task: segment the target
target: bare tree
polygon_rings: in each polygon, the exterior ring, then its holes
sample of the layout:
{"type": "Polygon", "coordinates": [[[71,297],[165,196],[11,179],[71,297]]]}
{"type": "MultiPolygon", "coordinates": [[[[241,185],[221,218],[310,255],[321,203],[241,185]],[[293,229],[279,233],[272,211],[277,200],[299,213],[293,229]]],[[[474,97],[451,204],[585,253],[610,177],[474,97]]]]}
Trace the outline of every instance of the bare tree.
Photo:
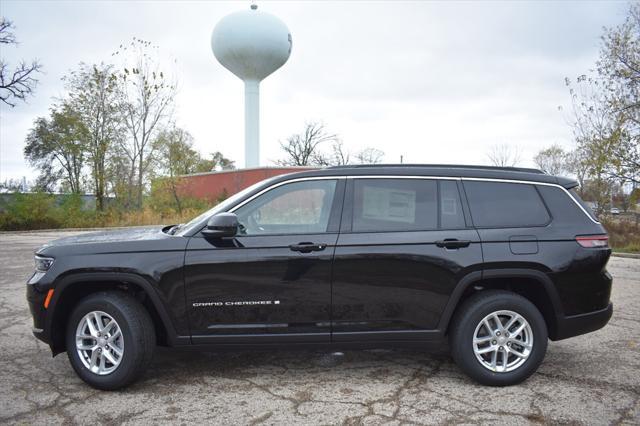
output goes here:
{"type": "Polygon", "coordinates": [[[501,144],[499,145],[494,145],[487,154],[487,158],[488,157],[492,165],[499,167],[513,167],[517,165],[521,160],[521,156],[518,148],[505,144],[501,144]]]}
{"type": "Polygon", "coordinates": [[[326,165],[328,160],[321,154],[320,145],[329,142],[336,143],[338,139],[337,135],[327,131],[323,123],[315,122],[310,122],[305,125],[305,128],[302,133],[291,135],[283,142],[279,142],[287,157],[276,162],[281,165],[292,166],[326,165]]]}
{"type": "MultiPolygon", "coordinates": [[[[13,108],[16,104],[16,100],[24,101],[28,95],[32,94],[38,81],[34,75],[42,71],[42,66],[36,59],[29,63],[23,61],[15,68],[11,70],[3,58],[0,58],[0,100],[13,108]]],[[[0,17],[0,45],[18,45],[17,40],[13,32],[14,26],[12,22],[3,17],[0,17]]]]}
{"type": "Polygon", "coordinates": [[[158,48],[147,41],[134,38],[128,46],[122,47],[116,54],[129,54],[132,58],[130,62],[125,64],[120,75],[123,86],[123,101],[124,119],[130,138],[122,145],[122,149],[129,161],[130,171],[129,177],[131,186],[134,190],[130,198],[139,209],[142,205],[142,201],[146,174],[152,162],[154,148],[152,142],[161,125],[171,116],[171,107],[173,103],[176,91],[176,83],[170,82],[161,69],[153,52],[158,48]]]}
{"type": "Polygon", "coordinates": [[[369,147],[371,148],[366,148],[355,155],[356,160],[360,164],[379,164],[382,160],[384,156],[384,152],[378,149],[369,147]]]}
{"type": "Polygon", "coordinates": [[[324,151],[318,150],[313,155],[312,163],[319,166],[336,166],[349,164],[350,162],[351,153],[345,147],[343,142],[339,139],[335,139],[331,145],[330,152],[326,153],[324,151]]]}
{"type": "Polygon", "coordinates": [[[350,164],[350,156],[351,156],[350,152],[346,149],[342,140],[337,140],[332,144],[331,161],[331,165],[335,165],[337,166],[342,165],[346,165],[350,164]]]}

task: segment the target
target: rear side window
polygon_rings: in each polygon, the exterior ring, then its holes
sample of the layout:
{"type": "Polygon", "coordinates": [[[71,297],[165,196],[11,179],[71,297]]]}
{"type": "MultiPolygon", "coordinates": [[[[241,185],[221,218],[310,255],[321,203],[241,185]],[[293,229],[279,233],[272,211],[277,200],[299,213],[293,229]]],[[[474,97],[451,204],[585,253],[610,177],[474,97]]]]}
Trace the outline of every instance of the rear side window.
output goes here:
{"type": "Polygon", "coordinates": [[[438,223],[437,196],[437,182],[433,180],[407,179],[357,179],[354,184],[354,210],[352,228],[353,232],[373,232],[396,231],[425,230],[437,229],[438,223]]]}
{"type": "Polygon", "coordinates": [[[525,227],[546,225],[551,218],[539,194],[534,185],[526,184],[471,181],[465,181],[464,185],[474,223],[476,227],[525,227]]]}
{"type": "Polygon", "coordinates": [[[352,232],[423,231],[441,229],[457,229],[465,227],[464,214],[462,208],[458,189],[455,181],[440,181],[424,179],[356,179],[354,183],[354,203],[352,227],[352,232]]]}

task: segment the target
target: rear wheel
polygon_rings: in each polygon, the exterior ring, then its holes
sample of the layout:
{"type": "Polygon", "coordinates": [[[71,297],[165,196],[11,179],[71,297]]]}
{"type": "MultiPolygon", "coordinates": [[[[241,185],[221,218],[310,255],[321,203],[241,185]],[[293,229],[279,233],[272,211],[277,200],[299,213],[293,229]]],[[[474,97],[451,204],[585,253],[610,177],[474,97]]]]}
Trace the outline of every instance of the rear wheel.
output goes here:
{"type": "Polygon", "coordinates": [[[454,317],[453,327],[450,334],[450,344],[453,358],[462,370],[475,380],[485,385],[504,386],[520,383],[536,371],[545,356],[548,338],[546,324],[541,314],[533,304],[523,297],[512,292],[496,290],[488,290],[479,293],[466,300],[454,317]]]}
{"type": "Polygon", "coordinates": [[[140,377],[151,360],[155,343],[155,331],[150,316],[144,307],[133,297],[121,292],[100,292],[88,296],[80,301],[73,311],[67,324],[66,339],[67,354],[72,366],[80,378],[93,387],[105,390],[113,390],[124,387],[140,377]]]}

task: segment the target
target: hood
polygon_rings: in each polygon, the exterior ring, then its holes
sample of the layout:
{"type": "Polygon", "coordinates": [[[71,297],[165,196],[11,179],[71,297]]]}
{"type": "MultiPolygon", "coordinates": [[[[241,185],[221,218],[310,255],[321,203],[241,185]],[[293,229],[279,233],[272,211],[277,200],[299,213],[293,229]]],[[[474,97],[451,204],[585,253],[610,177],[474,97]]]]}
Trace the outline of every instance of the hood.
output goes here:
{"type": "Polygon", "coordinates": [[[136,227],[87,233],[54,240],[47,243],[37,250],[38,254],[55,256],[77,255],[81,256],[95,254],[148,252],[182,250],[186,247],[187,238],[169,235],[163,232],[162,226],[153,226],[149,227],[136,227]]]}
{"type": "Polygon", "coordinates": [[[121,229],[85,233],[73,236],[56,239],[45,244],[43,248],[49,247],[75,245],[82,244],[110,243],[149,240],[164,238],[168,235],[162,232],[163,227],[157,226],[152,226],[148,227],[136,227],[121,229]]]}

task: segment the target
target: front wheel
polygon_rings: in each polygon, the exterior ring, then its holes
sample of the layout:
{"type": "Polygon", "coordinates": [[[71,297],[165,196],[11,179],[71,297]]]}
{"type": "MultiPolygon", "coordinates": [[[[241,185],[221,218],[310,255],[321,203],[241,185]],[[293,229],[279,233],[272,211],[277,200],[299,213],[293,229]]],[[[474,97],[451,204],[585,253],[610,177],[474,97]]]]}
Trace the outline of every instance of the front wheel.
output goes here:
{"type": "Polygon", "coordinates": [[[155,345],[155,331],[150,316],[144,307],[133,297],[121,292],[100,292],[88,296],[80,301],[72,312],[67,325],[66,338],[66,346],[68,357],[72,366],[80,378],[93,387],[104,390],[115,390],[126,386],[141,376],[151,359],[155,345]]]}
{"type": "Polygon", "coordinates": [[[548,335],[545,321],[538,309],[529,301],[523,297],[512,292],[495,290],[486,290],[472,296],[460,307],[453,320],[453,327],[449,336],[452,355],[459,367],[472,378],[482,384],[494,386],[507,386],[522,382],[537,370],[546,353],[548,335]]]}

